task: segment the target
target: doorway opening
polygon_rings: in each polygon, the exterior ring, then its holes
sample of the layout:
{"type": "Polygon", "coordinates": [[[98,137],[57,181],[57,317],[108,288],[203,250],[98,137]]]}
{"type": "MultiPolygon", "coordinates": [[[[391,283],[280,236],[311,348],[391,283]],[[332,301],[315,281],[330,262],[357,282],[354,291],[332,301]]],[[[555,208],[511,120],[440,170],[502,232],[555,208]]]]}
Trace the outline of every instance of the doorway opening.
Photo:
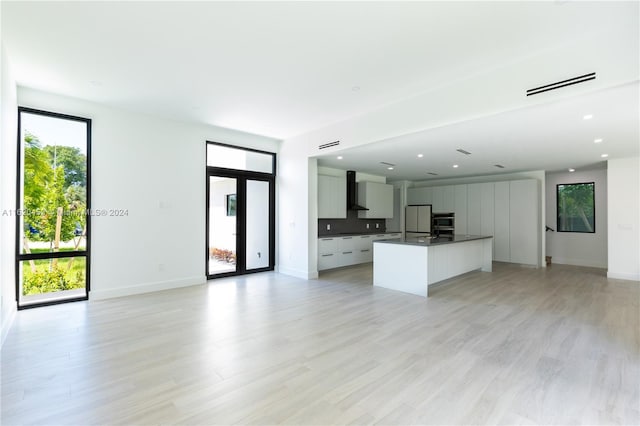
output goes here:
{"type": "Polygon", "coordinates": [[[272,270],[275,264],[275,153],[242,148],[213,142],[207,142],[206,223],[206,274],[208,279],[272,270]]]}

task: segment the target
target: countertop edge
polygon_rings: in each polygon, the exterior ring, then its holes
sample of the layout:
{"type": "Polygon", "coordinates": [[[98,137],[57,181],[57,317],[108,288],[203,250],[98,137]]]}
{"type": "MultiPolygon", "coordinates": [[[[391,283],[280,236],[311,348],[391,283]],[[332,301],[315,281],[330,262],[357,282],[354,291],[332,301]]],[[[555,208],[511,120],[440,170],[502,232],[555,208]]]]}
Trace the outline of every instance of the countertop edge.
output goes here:
{"type": "Polygon", "coordinates": [[[453,240],[441,240],[435,241],[427,239],[423,241],[411,241],[414,240],[418,240],[418,238],[413,239],[409,240],[403,239],[398,239],[386,240],[374,241],[374,243],[383,244],[408,245],[423,247],[436,246],[450,244],[462,243],[472,241],[493,238],[493,236],[469,235],[456,235],[453,240]]]}

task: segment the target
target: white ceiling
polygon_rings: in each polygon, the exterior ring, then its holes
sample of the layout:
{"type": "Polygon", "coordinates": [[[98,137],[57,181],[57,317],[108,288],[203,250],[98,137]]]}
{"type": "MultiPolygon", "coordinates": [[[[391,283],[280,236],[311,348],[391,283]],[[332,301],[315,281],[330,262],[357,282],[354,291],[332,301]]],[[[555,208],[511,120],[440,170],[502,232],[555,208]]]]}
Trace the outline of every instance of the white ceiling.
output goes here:
{"type": "Polygon", "coordinates": [[[640,155],[640,118],[639,95],[640,85],[636,82],[548,104],[530,107],[394,138],[345,150],[338,153],[319,157],[319,165],[386,176],[392,180],[421,180],[508,173],[530,170],[565,171],[569,168],[583,171],[607,160],[600,155],[607,154],[609,158],[620,158],[640,155]],[[390,171],[382,162],[394,164],[394,170],[390,171]],[[458,147],[472,153],[467,155],[457,152],[458,147]],[[584,116],[590,114],[594,117],[584,121],[584,116]],[[504,169],[495,168],[495,164],[504,165],[504,169]],[[603,139],[595,144],[595,139],[603,139]],[[428,175],[436,172],[438,176],[428,175]]]}
{"type": "MultiPolygon", "coordinates": [[[[2,39],[18,84],[117,107],[187,121],[209,124],[284,139],[354,117],[446,84],[556,47],[594,38],[611,38],[610,45],[625,54],[624,46],[610,34],[620,34],[619,27],[631,25],[637,35],[638,2],[200,2],[53,2],[1,1],[2,39]]],[[[340,164],[330,156],[319,163],[406,179],[427,179],[426,171],[438,172],[440,177],[495,173],[494,163],[504,164],[508,170],[578,168],[599,161],[601,152],[619,156],[638,155],[638,86],[628,85],[547,105],[519,110],[349,150],[340,164]],[[381,167],[380,160],[399,165],[392,173],[381,167]],[[474,153],[468,158],[454,151],[458,146],[474,153]],[[589,123],[581,121],[582,114],[593,113],[595,118],[589,123]],[[598,146],[592,143],[597,136],[606,140],[598,146]],[[419,161],[414,156],[421,152],[426,156],[419,161]],[[461,164],[457,171],[450,168],[453,163],[461,164]]]]}

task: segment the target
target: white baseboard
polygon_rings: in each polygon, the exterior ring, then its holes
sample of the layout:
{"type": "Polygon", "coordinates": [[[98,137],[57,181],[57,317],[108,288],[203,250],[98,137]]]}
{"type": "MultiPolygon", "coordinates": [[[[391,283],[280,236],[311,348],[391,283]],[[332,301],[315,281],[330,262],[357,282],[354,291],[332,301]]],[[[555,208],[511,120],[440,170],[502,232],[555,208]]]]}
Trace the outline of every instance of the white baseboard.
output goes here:
{"type": "Polygon", "coordinates": [[[318,271],[305,271],[297,269],[284,267],[279,265],[277,268],[277,272],[282,274],[287,275],[306,280],[318,278],[318,271]]]}
{"type": "Polygon", "coordinates": [[[101,290],[90,290],[90,300],[100,300],[146,293],[185,287],[204,284],[206,281],[206,277],[200,276],[183,279],[148,283],[146,283],[120,288],[101,290]]]}
{"type": "Polygon", "coordinates": [[[608,271],[607,274],[607,278],[616,279],[627,280],[636,281],[640,281],[640,274],[636,273],[637,274],[631,273],[619,273],[608,271]]]}
{"type": "Polygon", "coordinates": [[[598,268],[607,268],[607,262],[599,262],[590,260],[580,259],[570,259],[566,258],[552,257],[552,263],[567,265],[580,266],[598,268]]]}
{"type": "Polygon", "coordinates": [[[8,334],[15,319],[16,314],[17,310],[15,303],[10,305],[9,311],[6,315],[2,322],[2,326],[0,340],[0,348],[2,347],[8,334]]]}

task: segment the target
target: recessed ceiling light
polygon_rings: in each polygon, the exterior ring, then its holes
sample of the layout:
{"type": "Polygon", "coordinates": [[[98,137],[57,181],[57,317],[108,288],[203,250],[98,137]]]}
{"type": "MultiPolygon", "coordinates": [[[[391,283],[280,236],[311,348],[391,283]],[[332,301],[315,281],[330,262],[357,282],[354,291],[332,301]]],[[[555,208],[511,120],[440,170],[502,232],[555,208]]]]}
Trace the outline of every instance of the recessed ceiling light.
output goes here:
{"type": "Polygon", "coordinates": [[[453,168],[457,168],[460,166],[456,164],[455,165],[454,163],[453,168]]]}
{"type": "Polygon", "coordinates": [[[607,158],[608,156],[608,154],[602,154],[601,157],[603,158],[607,158]]]}
{"type": "Polygon", "coordinates": [[[600,143],[604,140],[601,138],[596,138],[598,139],[594,139],[594,143],[600,143]]]}
{"type": "Polygon", "coordinates": [[[338,161],[339,160],[342,160],[343,158],[343,156],[337,156],[338,161]]]}
{"type": "Polygon", "coordinates": [[[394,167],[389,167],[386,169],[390,170],[394,170],[394,167]]]}
{"type": "Polygon", "coordinates": [[[423,154],[418,154],[417,156],[418,158],[422,158],[423,156],[423,154]]]}
{"type": "Polygon", "coordinates": [[[573,168],[569,168],[568,171],[571,172],[575,172],[575,169],[573,168]]]}
{"type": "Polygon", "coordinates": [[[593,115],[592,114],[588,114],[583,116],[583,120],[589,120],[593,118],[593,115]]]}

